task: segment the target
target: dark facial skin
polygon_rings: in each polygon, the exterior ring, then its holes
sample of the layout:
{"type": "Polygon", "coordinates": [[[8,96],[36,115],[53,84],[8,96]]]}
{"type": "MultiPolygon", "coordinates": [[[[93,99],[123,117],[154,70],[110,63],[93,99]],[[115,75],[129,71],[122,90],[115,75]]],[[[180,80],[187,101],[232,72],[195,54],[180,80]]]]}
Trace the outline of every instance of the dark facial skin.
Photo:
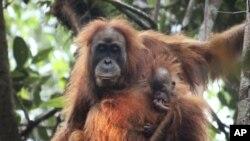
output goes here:
{"type": "Polygon", "coordinates": [[[125,69],[125,65],[127,61],[126,45],[126,41],[123,35],[114,29],[112,28],[106,28],[97,32],[92,41],[92,45],[91,50],[92,54],[91,59],[91,68],[95,79],[96,85],[100,88],[107,88],[114,87],[112,88],[118,87],[120,83],[119,82],[123,72],[125,69]]]}
{"type": "MultiPolygon", "coordinates": [[[[151,90],[152,90],[153,105],[157,111],[163,112],[167,112],[168,108],[168,104],[170,101],[171,97],[175,95],[174,91],[173,93],[174,86],[175,88],[175,83],[172,79],[170,73],[164,68],[157,68],[154,73],[150,81],[151,90]]],[[[144,130],[143,132],[145,136],[145,137],[149,137],[153,134],[157,127],[150,123],[146,123],[144,126],[144,130]]]]}
{"type": "Polygon", "coordinates": [[[153,102],[156,109],[162,111],[166,111],[168,107],[167,106],[168,101],[169,103],[170,97],[174,95],[173,88],[174,90],[175,83],[172,79],[169,72],[166,69],[162,68],[157,68],[154,74],[151,82],[151,86],[153,97],[153,102]]]}

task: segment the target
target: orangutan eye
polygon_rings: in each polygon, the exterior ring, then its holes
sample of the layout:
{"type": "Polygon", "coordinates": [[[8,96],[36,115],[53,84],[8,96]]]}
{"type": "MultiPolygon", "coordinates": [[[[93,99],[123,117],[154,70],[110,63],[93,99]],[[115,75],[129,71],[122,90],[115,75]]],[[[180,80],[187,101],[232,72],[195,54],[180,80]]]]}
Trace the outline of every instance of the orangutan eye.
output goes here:
{"type": "Polygon", "coordinates": [[[97,51],[100,52],[105,52],[106,48],[106,45],[102,44],[99,44],[97,47],[97,51]]]}
{"type": "Polygon", "coordinates": [[[120,48],[116,45],[115,44],[111,45],[111,50],[114,54],[115,53],[119,52],[120,48]]]}

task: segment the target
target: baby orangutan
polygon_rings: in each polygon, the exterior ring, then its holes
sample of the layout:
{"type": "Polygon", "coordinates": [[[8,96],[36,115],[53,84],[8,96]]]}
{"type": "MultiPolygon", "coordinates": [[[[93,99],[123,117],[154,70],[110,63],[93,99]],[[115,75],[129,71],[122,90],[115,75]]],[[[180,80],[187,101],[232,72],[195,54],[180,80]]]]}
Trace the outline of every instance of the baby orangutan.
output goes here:
{"type": "MultiPolygon", "coordinates": [[[[141,123],[139,118],[137,124],[134,123],[137,121],[119,121],[120,127],[113,121],[108,121],[110,126],[109,128],[115,128],[114,132],[118,129],[122,131],[124,127],[129,129],[128,131],[124,130],[126,132],[135,132],[138,140],[149,141],[207,141],[207,133],[206,135],[207,121],[204,112],[205,107],[205,103],[201,97],[194,95],[185,94],[181,93],[177,94],[176,89],[181,86],[176,86],[176,82],[172,79],[171,75],[167,69],[163,68],[157,68],[154,72],[152,76],[149,81],[151,94],[148,96],[151,97],[152,109],[146,105],[149,112],[145,117],[139,117],[148,119],[141,123]],[[122,125],[130,125],[127,127],[122,125]],[[190,133],[190,130],[195,131],[190,133]]],[[[140,109],[127,109],[126,103],[133,106],[138,107],[141,105],[140,101],[145,99],[141,99],[141,95],[145,95],[146,100],[149,93],[145,93],[145,91],[150,91],[144,87],[138,86],[136,89],[132,88],[127,91],[126,96],[127,100],[120,96],[113,99],[106,99],[101,102],[98,108],[95,106],[93,110],[100,110],[101,113],[100,116],[93,115],[100,120],[102,119],[105,124],[107,117],[112,116],[112,119],[116,119],[121,114],[125,114],[120,112],[125,109],[130,110],[132,116],[133,115],[140,114],[140,109]],[[122,109],[118,108],[122,105],[126,105],[122,109]]],[[[69,141],[85,141],[90,139],[88,133],[81,130],[75,130],[71,135],[69,141]]],[[[99,139],[102,141],[109,141],[111,136],[115,136],[118,134],[109,134],[109,139],[99,139]]],[[[131,136],[130,138],[125,139],[129,141],[134,141],[135,136],[131,136]]],[[[93,113],[88,113],[91,115],[93,113]]],[[[132,120],[134,117],[131,117],[132,120]]]]}
{"type": "Polygon", "coordinates": [[[157,68],[152,78],[151,83],[151,87],[153,99],[154,106],[155,106],[157,110],[161,111],[165,111],[168,110],[168,104],[170,101],[171,96],[173,96],[175,95],[173,90],[175,85],[175,83],[172,79],[169,72],[166,69],[162,68],[157,68]]]}
{"type": "Polygon", "coordinates": [[[166,115],[161,115],[160,123],[156,126],[152,124],[148,123],[144,126],[145,130],[145,136],[151,136],[148,141],[202,141],[207,140],[206,135],[203,128],[207,126],[206,118],[204,113],[205,107],[205,102],[203,102],[202,98],[198,96],[185,94],[176,94],[175,88],[176,82],[172,80],[171,75],[167,69],[163,68],[157,68],[154,72],[150,82],[150,86],[152,91],[152,98],[154,108],[159,112],[161,112],[166,115]],[[194,132],[190,132],[191,129],[194,132]]]}
{"type": "MultiPolygon", "coordinates": [[[[169,109],[169,105],[171,97],[175,95],[174,89],[175,85],[175,84],[174,80],[173,82],[170,73],[165,68],[161,68],[161,67],[153,71],[153,74],[151,80],[149,80],[152,93],[152,99],[153,105],[156,111],[163,113],[167,113],[167,112],[169,109]]],[[[144,127],[145,130],[144,131],[146,137],[147,137],[151,136],[156,128],[151,123],[147,123],[144,127]]],[[[158,132],[153,134],[157,134],[158,136],[158,132]]],[[[165,123],[160,123],[163,124],[165,123]]]]}
{"type": "Polygon", "coordinates": [[[245,25],[241,24],[221,33],[213,35],[208,41],[202,42],[191,39],[185,36],[170,36],[159,33],[155,31],[138,31],[130,25],[127,21],[120,19],[109,20],[101,19],[93,21],[84,27],[76,39],[76,43],[79,48],[77,58],[65,93],[67,100],[67,104],[64,109],[66,122],[65,127],[59,128],[51,141],[149,141],[147,140],[156,141],[160,140],[173,141],[206,141],[208,128],[205,113],[206,104],[202,98],[203,91],[206,87],[209,77],[213,80],[227,74],[241,53],[245,25]],[[151,136],[148,137],[143,133],[144,127],[148,122],[156,128],[151,136]],[[152,84],[147,84],[143,86],[138,86],[138,83],[152,77],[152,84]],[[156,62],[161,62],[154,68],[156,73],[152,75],[150,66],[156,62]]]}

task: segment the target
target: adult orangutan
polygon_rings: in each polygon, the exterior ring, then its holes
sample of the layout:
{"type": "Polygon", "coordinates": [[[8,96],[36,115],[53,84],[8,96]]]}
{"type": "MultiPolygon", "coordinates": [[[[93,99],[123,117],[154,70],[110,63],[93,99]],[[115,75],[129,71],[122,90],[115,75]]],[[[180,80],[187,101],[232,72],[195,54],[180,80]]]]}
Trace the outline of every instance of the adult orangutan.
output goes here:
{"type": "Polygon", "coordinates": [[[89,141],[93,140],[102,141],[129,141],[146,140],[156,141],[160,140],[175,141],[183,140],[194,141],[201,141],[207,140],[207,133],[206,119],[204,115],[204,108],[206,107],[203,100],[197,95],[202,95],[203,91],[209,76],[213,79],[227,73],[225,70],[228,70],[241,50],[243,42],[244,29],[244,25],[240,25],[232,28],[220,34],[213,35],[209,41],[204,42],[200,42],[188,38],[184,36],[168,36],[152,31],[140,32],[131,27],[129,23],[123,20],[116,19],[111,21],[103,20],[96,20],[87,25],[78,36],[76,41],[79,47],[77,59],[73,69],[66,93],[68,100],[65,110],[67,123],[64,127],[60,129],[52,140],[55,141],[89,141]],[[148,124],[156,130],[152,130],[152,135],[147,136],[148,124]],[[162,94],[157,95],[160,89],[165,87],[162,94]],[[166,81],[162,81],[161,78],[165,78],[166,81]],[[167,112],[159,112],[159,108],[161,110],[167,112]]]}

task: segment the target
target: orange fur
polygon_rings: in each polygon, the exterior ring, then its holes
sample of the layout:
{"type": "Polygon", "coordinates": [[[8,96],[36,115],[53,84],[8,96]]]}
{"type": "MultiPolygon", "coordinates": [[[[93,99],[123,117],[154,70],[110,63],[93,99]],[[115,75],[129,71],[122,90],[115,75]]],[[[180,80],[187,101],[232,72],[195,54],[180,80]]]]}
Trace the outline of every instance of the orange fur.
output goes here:
{"type": "Polygon", "coordinates": [[[208,141],[207,130],[207,121],[206,116],[204,111],[206,108],[206,104],[201,97],[193,95],[184,95],[180,94],[172,98],[170,104],[170,109],[168,110],[167,115],[158,113],[147,104],[142,102],[151,102],[149,90],[144,87],[139,87],[128,90],[124,90],[120,92],[115,92],[115,96],[108,98],[104,99],[101,103],[94,106],[91,110],[88,117],[84,128],[81,130],[74,131],[71,136],[69,141],[86,141],[84,140],[93,141],[137,141],[135,140],[146,141],[148,140],[153,141],[159,141],[155,140],[160,133],[166,136],[166,141],[208,141]],[[148,122],[152,123],[157,126],[160,124],[157,130],[158,134],[154,135],[149,139],[143,135],[143,126],[148,122]],[[162,117],[163,121],[159,123],[162,117]]]}
{"type": "Polygon", "coordinates": [[[143,127],[146,122],[153,122],[157,121],[155,116],[157,115],[148,103],[150,102],[150,98],[149,93],[145,93],[143,89],[137,88],[136,89],[124,90],[120,92],[108,93],[113,96],[103,99],[101,103],[94,106],[91,110],[85,124],[84,128],[84,132],[86,136],[85,140],[96,141],[94,140],[103,141],[127,141],[140,140],[142,141],[146,139],[143,135],[143,127]]]}
{"type": "Polygon", "coordinates": [[[241,50],[241,46],[243,41],[244,25],[233,28],[221,34],[216,35],[206,42],[201,42],[190,39],[184,36],[168,36],[152,31],[139,32],[132,28],[127,21],[116,19],[110,21],[104,20],[95,20],[85,27],[79,34],[76,41],[79,47],[77,59],[73,69],[66,93],[68,101],[65,110],[67,123],[65,128],[58,132],[52,140],[57,141],[81,141],[90,140],[105,141],[110,140],[114,141],[151,140],[153,141],[155,136],[150,139],[144,137],[141,132],[143,124],[150,122],[156,125],[164,126],[169,125],[164,133],[169,141],[178,141],[184,139],[195,141],[205,140],[207,136],[206,119],[203,114],[204,107],[204,101],[198,96],[193,95],[196,94],[202,95],[204,87],[206,86],[209,76],[215,78],[224,74],[229,62],[227,60],[231,61],[230,55],[237,56],[241,50]],[[92,39],[96,32],[106,27],[113,28],[124,35],[127,45],[127,62],[126,73],[122,74],[123,78],[123,89],[116,91],[110,90],[103,92],[108,96],[100,100],[96,98],[95,91],[94,80],[90,74],[90,67],[91,43],[92,39]],[[147,83],[142,88],[138,83],[147,81],[151,77],[153,69],[160,66],[167,69],[170,73],[176,83],[176,87],[174,90],[179,96],[171,102],[171,107],[167,114],[159,114],[152,109],[151,92],[147,83]],[[163,119],[166,124],[158,123],[163,119]],[[203,87],[200,91],[198,87],[203,87]]]}
{"type": "Polygon", "coordinates": [[[172,98],[169,104],[169,109],[166,116],[163,119],[157,128],[155,132],[151,138],[148,140],[153,141],[204,141],[208,141],[209,140],[207,132],[208,128],[208,124],[207,119],[205,112],[207,108],[206,102],[201,97],[194,95],[182,95],[180,94],[175,97],[172,97],[172,98]],[[161,136],[163,137],[165,138],[161,138],[161,136]]]}

